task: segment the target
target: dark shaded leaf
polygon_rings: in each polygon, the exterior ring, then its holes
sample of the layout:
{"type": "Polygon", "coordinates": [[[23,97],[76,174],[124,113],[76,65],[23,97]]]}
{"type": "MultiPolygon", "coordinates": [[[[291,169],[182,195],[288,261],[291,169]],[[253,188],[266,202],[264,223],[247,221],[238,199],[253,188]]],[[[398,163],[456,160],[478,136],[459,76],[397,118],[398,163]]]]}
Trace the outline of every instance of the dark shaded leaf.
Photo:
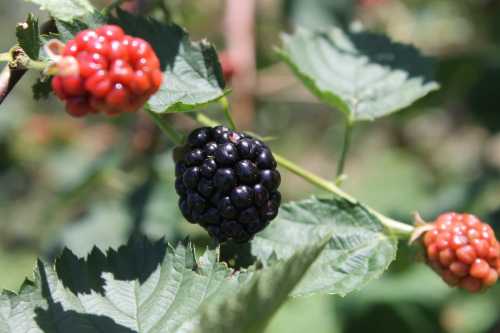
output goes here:
{"type": "Polygon", "coordinates": [[[122,26],[128,34],[142,38],[151,43],[159,58],[164,72],[164,82],[161,88],[148,102],[147,106],[153,111],[158,113],[169,112],[186,112],[214,101],[225,95],[223,77],[215,48],[205,40],[198,42],[191,42],[185,30],[174,24],[163,24],[151,18],[140,17],[118,10],[117,15],[111,22],[122,26]]]}
{"type": "Polygon", "coordinates": [[[29,14],[25,22],[19,23],[16,27],[16,32],[17,40],[19,45],[31,59],[38,59],[40,47],[40,37],[39,32],[38,19],[33,14],[29,14]]]}

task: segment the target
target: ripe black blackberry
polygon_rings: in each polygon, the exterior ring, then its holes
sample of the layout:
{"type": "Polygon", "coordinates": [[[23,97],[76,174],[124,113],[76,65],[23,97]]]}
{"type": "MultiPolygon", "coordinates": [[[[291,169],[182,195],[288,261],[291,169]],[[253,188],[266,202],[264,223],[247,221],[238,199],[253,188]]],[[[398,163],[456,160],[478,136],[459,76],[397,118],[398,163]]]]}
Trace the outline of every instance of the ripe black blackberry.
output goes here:
{"type": "Polygon", "coordinates": [[[188,137],[187,144],[176,151],[176,179],[175,186],[179,197],[179,206],[182,213],[189,222],[198,224],[205,228],[211,236],[221,242],[231,239],[237,242],[246,242],[263,229],[277,216],[282,197],[278,191],[281,180],[280,174],[276,169],[277,164],[269,148],[261,141],[243,133],[232,131],[222,125],[213,128],[205,127],[194,130],[188,137]]]}

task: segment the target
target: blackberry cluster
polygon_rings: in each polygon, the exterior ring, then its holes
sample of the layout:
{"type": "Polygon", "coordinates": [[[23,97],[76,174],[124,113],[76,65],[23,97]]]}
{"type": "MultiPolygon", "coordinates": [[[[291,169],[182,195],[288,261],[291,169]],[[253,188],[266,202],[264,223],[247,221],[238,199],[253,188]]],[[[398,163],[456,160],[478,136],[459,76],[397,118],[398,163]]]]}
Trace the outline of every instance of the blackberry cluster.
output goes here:
{"type": "Polygon", "coordinates": [[[424,234],[423,241],[426,251],[427,262],[443,279],[448,285],[460,287],[470,292],[478,292],[494,285],[497,281],[500,270],[500,246],[491,227],[471,214],[459,214],[451,212],[440,215],[433,224],[433,228],[424,234]]]}
{"type": "Polygon", "coordinates": [[[205,127],[196,129],[189,135],[186,146],[181,148],[181,152],[176,160],[176,190],[180,197],[179,206],[182,213],[189,222],[198,224],[205,228],[212,237],[221,242],[232,239],[237,242],[245,242],[249,240],[258,232],[265,228],[277,215],[281,200],[281,196],[278,190],[281,180],[280,174],[276,169],[277,164],[270,150],[263,142],[243,133],[232,131],[221,125],[213,128],[205,127]]]}
{"type": "Polygon", "coordinates": [[[62,58],[58,63],[60,73],[52,79],[52,89],[60,99],[66,102],[66,108],[69,114],[78,117],[94,113],[102,113],[113,115],[125,112],[133,112],[137,110],[159,89],[163,79],[159,60],[150,44],[142,39],[126,35],[120,27],[113,25],[105,25],[94,30],[87,29],[78,33],[75,38],[68,41],[61,54],[62,58]],[[73,64],[74,69],[68,70],[69,64],[73,64]]]}

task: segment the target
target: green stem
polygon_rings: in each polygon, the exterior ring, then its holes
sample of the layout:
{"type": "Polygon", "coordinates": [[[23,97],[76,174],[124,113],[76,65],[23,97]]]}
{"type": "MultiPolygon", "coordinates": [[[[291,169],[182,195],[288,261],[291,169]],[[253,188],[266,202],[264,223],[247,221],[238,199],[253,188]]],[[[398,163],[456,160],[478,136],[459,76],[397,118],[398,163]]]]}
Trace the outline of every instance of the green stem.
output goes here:
{"type": "MultiPolygon", "coordinates": [[[[306,170],[294,163],[278,154],[273,153],[274,156],[278,164],[293,173],[301,177],[310,183],[316,186],[340,197],[354,204],[358,203],[358,200],[338,187],[333,183],[306,170]]],[[[380,220],[382,224],[392,231],[395,234],[404,238],[408,238],[414,230],[413,226],[394,220],[382,214],[370,207],[363,205],[367,209],[380,220]]]]}
{"type": "Polygon", "coordinates": [[[41,61],[39,61],[33,60],[28,57],[24,57],[19,61],[20,65],[26,69],[31,69],[43,72],[48,66],[48,63],[41,61]]]}
{"type": "Polygon", "coordinates": [[[352,135],[352,131],[354,126],[353,122],[347,118],[345,128],[344,138],[341,156],[338,163],[336,175],[337,181],[342,176],[344,171],[345,165],[351,142],[352,135]]]}
{"type": "Polygon", "coordinates": [[[188,115],[199,123],[205,125],[205,126],[214,127],[220,125],[219,123],[213,120],[201,113],[197,112],[195,113],[189,113],[188,115]]]}
{"type": "Polygon", "coordinates": [[[293,173],[301,177],[310,183],[320,188],[332,193],[353,203],[357,203],[356,199],[342,190],[334,184],[320,177],[313,173],[306,170],[294,163],[289,160],[278,154],[272,153],[278,164],[293,173]]]}
{"type": "Polygon", "coordinates": [[[43,71],[47,69],[49,65],[49,62],[40,61],[31,59],[25,52],[23,49],[18,46],[15,46],[8,51],[4,53],[0,53],[0,62],[9,62],[9,67],[15,70],[24,70],[33,69],[39,71],[43,71]]]}
{"type": "Polygon", "coordinates": [[[182,136],[167,122],[163,119],[161,115],[151,111],[151,110],[146,109],[147,114],[148,114],[153,121],[170,140],[177,145],[182,144],[183,140],[182,136]]]}
{"type": "Polygon", "coordinates": [[[0,62],[8,62],[12,61],[12,56],[10,52],[6,52],[4,53],[0,53],[0,62]]]}
{"type": "Polygon", "coordinates": [[[225,96],[220,99],[220,103],[223,109],[223,112],[226,119],[231,129],[234,130],[236,129],[236,126],[234,121],[230,112],[229,104],[228,100],[226,96],[225,96]]]}

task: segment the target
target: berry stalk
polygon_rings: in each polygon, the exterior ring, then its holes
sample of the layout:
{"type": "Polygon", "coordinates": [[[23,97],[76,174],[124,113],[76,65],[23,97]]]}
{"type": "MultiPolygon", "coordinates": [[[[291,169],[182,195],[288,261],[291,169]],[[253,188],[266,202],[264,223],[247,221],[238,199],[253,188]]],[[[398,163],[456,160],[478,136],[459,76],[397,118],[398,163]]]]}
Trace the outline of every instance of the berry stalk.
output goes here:
{"type": "Polygon", "coordinates": [[[230,128],[230,129],[234,130],[236,129],[236,125],[232,116],[230,112],[228,98],[225,96],[220,99],[220,103],[222,107],[224,115],[228,124],[230,128]]]}
{"type": "Polygon", "coordinates": [[[346,161],[350,146],[351,142],[352,135],[352,131],[354,126],[353,122],[349,119],[346,120],[344,139],[341,156],[338,163],[337,170],[336,174],[337,184],[341,184],[341,180],[344,170],[346,161]]]}
{"type": "Polygon", "coordinates": [[[49,67],[49,64],[45,62],[41,61],[31,60],[28,56],[24,56],[17,59],[17,63],[21,69],[31,69],[43,72],[49,67]]]}
{"type": "Polygon", "coordinates": [[[11,56],[10,52],[6,52],[4,53],[0,53],[0,62],[10,62],[12,60],[12,56],[11,56]]]}
{"type": "MultiPolygon", "coordinates": [[[[285,158],[284,157],[274,153],[274,156],[278,164],[286,169],[299,176],[314,185],[353,203],[358,203],[358,200],[338,187],[333,183],[306,170],[285,158]]],[[[386,216],[368,206],[364,205],[370,212],[378,218],[385,227],[389,229],[392,233],[400,238],[404,238],[405,239],[410,237],[414,230],[414,226],[397,221],[386,216]]]]}
{"type": "Polygon", "coordinates": [[[0,53],[0,62],[9,62],[10,67],[16,70],[26,70],[31,69],[36,70],[42,72],[46,70],[49,66],[48,62],[34,60],[29,57],[22,48],[18,47],[14,47],[8,52],[4,53],[0,53]]]}
{"type": "Polygon", "coordinates": [[[178,145],[182,144],[183,140],[182,135],[177,132],[168,122],[164,121],[164,120],[161,115],[154,112],[146,108],[146,111],[149,116],[158,127],[171,141],[177,145],[178,145]]]}
{"type": "MultiPolygon", "coordinates": [[[[277,163],[281,166],[319,188],[323,189],[353,203],[358,203],[358,200],[338,187],[333,183],[313,173],[306,170],[289,160],[275,153],[273,153],[277,163]]],[[[364,205],[372,214],[376,216],[385,227],[394,235],[402,239],[409,239],[415,228],[411,225],[392,219],[388,217],[368,206],[364,205]]],[[[213,127],[218,125],[218,123],[201,113],[188,114],[200,124],[213,127]]]]}

